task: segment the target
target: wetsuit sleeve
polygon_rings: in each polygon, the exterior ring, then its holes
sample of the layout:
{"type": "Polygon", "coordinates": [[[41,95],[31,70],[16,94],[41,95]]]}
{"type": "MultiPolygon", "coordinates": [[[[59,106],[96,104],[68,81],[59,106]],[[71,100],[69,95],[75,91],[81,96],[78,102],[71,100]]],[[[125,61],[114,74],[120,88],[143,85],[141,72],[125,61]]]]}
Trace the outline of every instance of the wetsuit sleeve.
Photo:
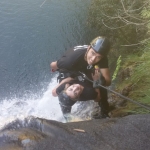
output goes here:
{"type": "Polygon", "coordinates": [[[95,90],[94,88],[85,88],[82,93],[80,97],[79,101],[85,101],[92,100],[96,99],[96,98],[98,94],[95,90]]]}
{"type": "Polygon", "coordinates": [[[56,90],[56,93],[59,95],[61,92],[62,91],[66,88],[65,87],[66,83],[61,84],[56,90]]]}
{"type": "Polygon", "coordinates": [[[79,50],[75,51],[71,49],[71,50],[66,52],[65,55],[64,55],[57,61],[57,65],[59,69],[65,69],[72,70],[73,69],[73,65],[75,65],[77,63],[81,56],[83,52],[79,50]]]}
{"type": "Polygon", "coordinates": [[[102,68],[108,68],[108,58],[106,57],[104,57],[98,64],[99,67],[102,68]]]}

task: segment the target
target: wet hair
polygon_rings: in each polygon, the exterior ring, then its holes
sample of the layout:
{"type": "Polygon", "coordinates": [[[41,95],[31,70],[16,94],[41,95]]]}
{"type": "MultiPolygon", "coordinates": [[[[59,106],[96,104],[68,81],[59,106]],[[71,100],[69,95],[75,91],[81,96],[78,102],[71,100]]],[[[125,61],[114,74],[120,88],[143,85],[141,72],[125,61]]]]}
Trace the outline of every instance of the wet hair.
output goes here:
{"type": "Polygon", "coordinates": [[[58,96],[59,101],[61,105],[67,106],[71,106],[69,107],[73,106],[76,102],[76,101],[71,99],[65,92],[64,89],[58,96]]]}

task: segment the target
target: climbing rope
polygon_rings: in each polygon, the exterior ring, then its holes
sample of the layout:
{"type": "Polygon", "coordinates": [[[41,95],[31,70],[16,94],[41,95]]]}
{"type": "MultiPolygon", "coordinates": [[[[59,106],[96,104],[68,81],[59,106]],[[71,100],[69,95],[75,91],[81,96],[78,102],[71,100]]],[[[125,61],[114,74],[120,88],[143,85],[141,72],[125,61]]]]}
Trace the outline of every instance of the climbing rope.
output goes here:
{"type": "MultiPolygon", "coordinates": [[[[117,95],[121,97],[121,98],[125,98],[124,99],[129,101],[142,107],[150,111],[150,107],[144,105],[138,102],[136,102],[136,101],[124,96],[123,95],[108,88],[100,84],[97,85],[117,95]]],[[[70,71],[66,69],[61,69],[61,71],[67,71],[67,72],[75,74],[78,76],[82,76],[84,79],[89,81],[93,83],[93,81],[88,78],[84,73],[80,72],[78,72],[78,73],[74,71],[70,71]]],[[[60,71],[59,69],[56,71],[60,71]]]]}
{"type": "MultiPolygon", "coordinates": [[[[129,98],[124,96],[123,95],[108,88],[100,84],[97,85],[105,89],[106,89],[111,92],[121,97],[122,98],[123,98],[129,101],[142,107],[150,111],[150,107],[148,107],[144,105],[129,98]]],[[[84,73],[80,72],[81,75],[82,73],[83,78],[93,83],[93,81],[88,78],[84,73]]]]}

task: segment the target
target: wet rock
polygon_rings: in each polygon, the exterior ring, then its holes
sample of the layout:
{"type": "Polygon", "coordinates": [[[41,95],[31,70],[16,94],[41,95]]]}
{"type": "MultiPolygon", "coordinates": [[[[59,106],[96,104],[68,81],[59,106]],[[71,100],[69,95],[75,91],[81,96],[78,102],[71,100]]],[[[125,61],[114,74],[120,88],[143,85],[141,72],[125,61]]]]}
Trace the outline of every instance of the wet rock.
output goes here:
{"type": "Polygon", "coordinates": [[[38,118],[31,117],[27,118],[23,121],[17,120],[9,124],[0,131],[0,150],[52,150],[84,150],[82,149],[89,150],[95,150],[99,149],[106,150],[115,150],[113,149],[120,150],[149,150],[150,146],[150,113],[145,115],[131,115],[126,117],[120,118],[99,119],[86,121],[66,123],[62,123],[55,121],[38,118]],[[79,130],[73,130],[77,128],[79,130]],[[83,131],[85,132],[78,132],[83,131]]]}
{"type": "Polygon", "coordinates": [[[131,76],[132,72],[132,67],[128,67],[124,69],[119,73],[119,79],[120,77],[121,81],[126,80],[131,76]]]}

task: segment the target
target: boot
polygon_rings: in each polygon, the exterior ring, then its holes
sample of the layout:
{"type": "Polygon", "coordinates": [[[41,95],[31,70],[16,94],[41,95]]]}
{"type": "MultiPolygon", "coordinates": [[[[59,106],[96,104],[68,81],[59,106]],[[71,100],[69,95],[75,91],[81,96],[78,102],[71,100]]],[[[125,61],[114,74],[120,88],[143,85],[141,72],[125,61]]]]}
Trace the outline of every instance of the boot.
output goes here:
{"type": "Polygon", "coordinates": [[[108,111],[101,110],[101,117],[104,118],[110,118],[108,114],[108,111]]]}
{"type": "Polygon", "coordinates": [[[101,114],[102,118],[110,118],[108,114],[109,112],[109,104],[107,107],[105,106],[100,102],[98,103],[101,109],[101,114]]]}
{"type": "Polygon", "coordinates": [[[110,112],[108,110],[104,109],[104,108],[101,104],[100,102],[99,105],[100,106],[95,107],[95,109],[91,114],[91,118],[93,119],[97,119],[110,118],[108,114],[110,112]]]}
{"type": "Polygon", "coordinates": [[[93,109],[95,109],[91,114],[91,118],[94,119],[100,119],[101,117],[100,118],[101,114],[100,111],[100,107],[98,106],[93,109]]]}
{"type": "Polygon", "coordinates": [[[93,119],[99,119],[110,118],[108,114],[109,113],[96,112],[92,112],[91,117],[93,119]]]}

